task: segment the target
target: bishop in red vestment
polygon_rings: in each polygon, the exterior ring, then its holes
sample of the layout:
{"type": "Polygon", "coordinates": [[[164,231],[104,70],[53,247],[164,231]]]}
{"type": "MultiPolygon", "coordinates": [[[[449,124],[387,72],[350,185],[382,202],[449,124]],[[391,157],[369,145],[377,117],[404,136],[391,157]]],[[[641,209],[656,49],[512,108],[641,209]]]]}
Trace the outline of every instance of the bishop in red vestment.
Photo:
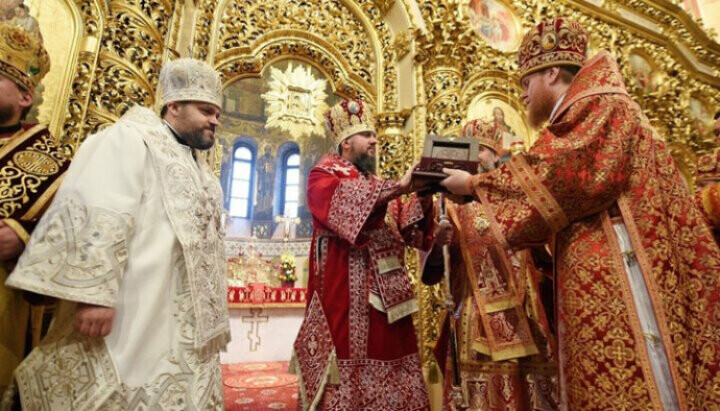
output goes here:
{"type": "Polygon", "coordinates": [[[309,302],[304,321],[294,345],[292,367],[299,377],[301,405],[303,409],[344,410],[429,410],[428,396],[423,378],[414,328],[411,315],[418,307],[404,263],[405,246],[428,249],[432,242],[432,203],[430,198],[420,200],[413,195],[409,201],[402,202],[399,197],[412,191],[409,171],[400,181],[382,180],[374,175],[375,135],[373,115],[367,104],[359,100],[344,100],[327,113],[327,124],[337,143],[339,154],[326,154],[310,171],[307,187],[307,202],[313,216],[314,230],[310,255],[309,302]]]}
{"type": "Polygon", "coordinates": [[[517,155],[496,171],[475,176],[451,170],[443,184],[456,194],[473,194],[491,218],[490,231],[505,247],[522,247],[528,244],[551,241],[554,247],[561,408],[577,410],[605,409],[706,410],[720,406],[720,251],[663,141],[659,137],[638,105],[630,98],[615,59],[604,50],[586,62],[588,34],[577,22],[565,19],[545,20],[525,36],[519,52],[520,75],[530,123],[535,126],[550,121],[528,153],[517,155]]]}
{"type": "MultiPolygon", "coordinates": [[[[456,309],[444,315],[442,334],[435,348],[435,354],[444,376],[444,410],[553,410],[557,408],[557,369],[554,359],[554,338],[542,303],[540,284],[543,274],[535,265],[529,249],[515,250],[504,249],[484,228],[490,223],[478,202],[455,204],[445,199],[447,213],[454,232],[449,244],[450,259],[451,291],[456,309]],[[454,315],[457,345],[458,386],[454,386],[454,363],[449,345],[449,315],[454,315]]],[[[503,127],[498,123],[472,119],[464,128],[464,137],[477,139],[480,145],[478,160],[484,173],[496,169],[502,152],[503,127]]],[[[441,280],[445,268],[439,246],[434,248],[425,260],[422,278],[424,283],[433,284],[441,280]]],[[[436,242],[447,242],[443,236],[437,236],[436,242]]]]}

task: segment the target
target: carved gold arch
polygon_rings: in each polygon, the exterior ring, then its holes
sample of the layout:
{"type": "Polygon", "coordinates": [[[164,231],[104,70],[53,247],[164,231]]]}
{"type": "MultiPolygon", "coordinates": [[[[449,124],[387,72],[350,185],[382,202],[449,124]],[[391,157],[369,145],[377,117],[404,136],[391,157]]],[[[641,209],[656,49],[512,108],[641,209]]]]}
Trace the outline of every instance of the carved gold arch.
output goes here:
{"type": "Polygon", "coordinates": [[[374,2],[367,0],[356,1],[326,0],[311,3],[296,1],[271,1],[260,3],[250,0],[199,0],[194,33],[193,53],[195,57],[209,60],[220,69],[227,81],[238,76],[256,75],[271,62],[290,56],[309,62],[327,74],[335,89],[342,95],[363,97],[374,103],[379,111],[397,109],[397,73],[389,29],[374,2]]]}
{"type": "Polygon", "coordinates": [[[335,51],[333,46],[316,36],[298,31],[291,30],[276,37],[272,35],[248,53],[243,53],[238,50],[229,50],[217,55],[215,66],[222,76],[224,87],[241,78],[254,77],[261,77],[264,71],[275,62],[287,59],[299,60],[309,64],[321,71],[330,83],[333,91],[342,96],[349,97],[360,97],[373,104],[376,104],[376,90],[367,82],[352,73],[347,65],[335,51]]]}

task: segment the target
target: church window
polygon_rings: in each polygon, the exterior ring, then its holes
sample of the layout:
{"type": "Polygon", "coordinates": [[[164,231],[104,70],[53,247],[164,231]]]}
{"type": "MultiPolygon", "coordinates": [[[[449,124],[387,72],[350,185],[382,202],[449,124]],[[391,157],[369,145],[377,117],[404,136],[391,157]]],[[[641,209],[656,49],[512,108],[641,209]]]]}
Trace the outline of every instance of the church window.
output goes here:
{"type": "Polygon", "coordinates": [[[233,155],[233,164],[231,176],[231,184],[229,209],[231,217],[249,218],[251,214],[252,198],[253,176],[255,157],[254,152],[250,146],[244,144],[236,145],[233,155]]]}
{"type": "Polygon", "coordinates": [[[294,150],[286,153],[283,163],[283,167],[281,191],[282,195],[283,214],[287,217],[297,217],[299,201],[300,179],[300,157],[298,151],[294,150]]]}

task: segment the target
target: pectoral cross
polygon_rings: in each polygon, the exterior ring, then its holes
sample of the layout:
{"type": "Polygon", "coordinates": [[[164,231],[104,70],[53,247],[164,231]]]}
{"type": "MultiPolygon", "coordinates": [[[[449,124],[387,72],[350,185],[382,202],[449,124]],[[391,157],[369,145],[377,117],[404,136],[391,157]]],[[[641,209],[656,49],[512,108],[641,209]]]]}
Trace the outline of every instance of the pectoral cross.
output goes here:
{"type": "Polygon", "coordinates": [[[290,236],[290,232],[292,225],[296,225],[300,223],[301,219],[297,217],[290,217],[282,215],[283,216],[279,215],[274,218],[277,223],[284,223],[284,240],[285,242],[289,241],[290,236]]]}

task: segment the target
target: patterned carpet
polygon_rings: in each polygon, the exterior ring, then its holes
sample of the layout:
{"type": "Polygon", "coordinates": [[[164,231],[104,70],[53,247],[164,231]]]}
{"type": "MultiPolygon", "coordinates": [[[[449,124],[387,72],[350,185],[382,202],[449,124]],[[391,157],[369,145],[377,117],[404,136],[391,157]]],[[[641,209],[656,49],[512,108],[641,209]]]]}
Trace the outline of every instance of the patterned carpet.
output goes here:
{"type": "Polygon", "coordinates": [[[261,363],[222,364],[222,369],[225,394],[226,410],[258,411],[263,410],[296,410],[298,393],[296,376],[288,373],[289,362],[268,362],[261,363]]]}

